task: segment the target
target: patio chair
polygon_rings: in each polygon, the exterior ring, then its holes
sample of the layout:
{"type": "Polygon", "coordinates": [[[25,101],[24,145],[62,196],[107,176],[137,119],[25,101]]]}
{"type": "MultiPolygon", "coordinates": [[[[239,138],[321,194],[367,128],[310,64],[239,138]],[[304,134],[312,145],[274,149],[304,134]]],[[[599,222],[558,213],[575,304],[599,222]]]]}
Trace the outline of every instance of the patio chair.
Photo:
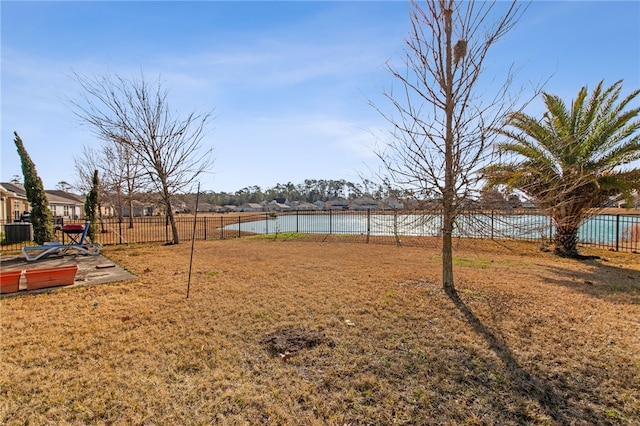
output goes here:
{"type": "Polygon", "coordinates": [[[67,244],[57,242],[45,243],[44,245],[23,247],[22,251],[24,256],[27,261],[34,261],[53,254],[63,255],[72,252],[88,255],[99,255],[103,245],[96,243],[92,243],[88,241],[87,234],[90,225],[90,221],[86,221],[84,227],[81,228],[76,225],[63,225],[62,230],[65,235],[69,236],[71,243],[67,244]]]}

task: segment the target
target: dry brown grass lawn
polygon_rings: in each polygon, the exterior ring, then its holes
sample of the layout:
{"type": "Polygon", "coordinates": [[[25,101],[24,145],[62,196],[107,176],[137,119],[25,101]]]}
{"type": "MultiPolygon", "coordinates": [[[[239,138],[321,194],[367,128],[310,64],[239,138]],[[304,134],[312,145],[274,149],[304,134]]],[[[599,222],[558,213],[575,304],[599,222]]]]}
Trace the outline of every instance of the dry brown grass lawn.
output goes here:
{"type": "Polygon", "coordinates": [[[640,255],[600,252],[603,260],[579,261],[555,258],[531,245],[509,243],[505,246],[479,241],[462,241],[454,254],[460,299],[448,298],[441,289],[439,248],[299,241],[293,238],[283,242],[264,239],[196,242],[189,300],[186,296],[190,244],[105,248],[104,254],[139,276],[137,281],[62,290],[1,300],[0,420],[1,424],[94,424],[347,425],[496,424],[640,424],[640,255]],[[292,349],[285,362],[277,352],[287,349],[287,336],[292,349]],[[269,346],[280,336],[280,346],[269,346]]]}

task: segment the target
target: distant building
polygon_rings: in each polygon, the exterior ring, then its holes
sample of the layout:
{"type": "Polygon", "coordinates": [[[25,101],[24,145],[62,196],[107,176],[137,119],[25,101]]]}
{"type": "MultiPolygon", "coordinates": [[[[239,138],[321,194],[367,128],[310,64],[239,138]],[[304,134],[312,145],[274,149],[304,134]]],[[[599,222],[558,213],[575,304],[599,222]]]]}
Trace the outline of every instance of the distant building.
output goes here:
{"type": "Polygon", "coordinates": [[[381,208],[385,210],[400,210],[404,209],[404,203],[397,198],[395,197],[387,197],[381,201],[381,208]]]}
{"type": "Polygon", "coordinates": [[[291,207],[285,204],[277,202],[278,201],[274,200],[272,201],[267,203],[263,206],[264,211],[290,211],[291,207]]]}
{"type": "MultiPolygon", "coordinates": [[[[23,185],[12,183],[0,183],[1,188],[2,207],[0,211],[2,215],[1,219],[8,222],[19,220],[27,213],[32,210],[26,196],[26,191],[23,185]]],[[[51,213],[56,218],[67,220],[80,219],[84,217],[84,197],[64,191],[58,190],[46,190],[45,192],[51,213]]]]}
{"type": "Polygon", "coordinates": [[[319,210],[319,207],[315,204],[314,204],[307,202],[296,202],[291,206],[293,210],[308,211],[319,210]]]}
{"type": "Polygon", "coordinates": [[[30,212],[30,205],[27,199],[25,190],[23,186],[19,184],[7,183],[0,183],[0,197],[2,200],[2,206],[0,209],[1,215],[0,219],[4,221],[9,222],[20,220],[20,219],[24,212],[30,212]]]}
{"type": "Polygon", "coordinates": [[[348,210],[349,208],[349,204],[346,200],[339,198],[336,199],[328,201],[324,204],[324,208],[328,210],[348,210]]]}
{"type": "Polygon", "coordinates": [[[84,218],[84,197],[83,197],[60,190],[46,190],[45,192],[48,200],[50,210],[53,216],[57,218],[62,218],[62,220],[72,220],[84,218]]]}
{"type": "Polygon", "coordinates": [[[376,210],[380,209],[380,202],[370,197],[359,197],[361,198],[354,199],[351,203],[350,209],[355,210],[360,210],[358,211],[367,210],[376,210]]]}
{"type": "Polygon", "coordinates": [[[262,205],[261,204],[253,203],[246,203],[239,206],[234,210],[237,212],[260,212],[264,210],[262,205]]]}
{"type": "MultiPolygon", "coordinates": [[[[134,200],[130,203],[133,210],[133,217],[150,216],[154,215],[154,208],[152,204],[146,203],[141,202],[137,200],[134,200]]],[[[122,217],[131,217],[130,207],[128,203],[125,203],[122,208],[122,217]]],[[[116,207],[115,209],[117,214],[119,209],[116,207]]],[[[178,213],[178,211],[175,212],[178,213]]]]}
{"type": "Polygon", "coordinates": [[[6,201],[8,198],[9,193],[0,183],[0,221],[6,221],[9,216],[8,215],[7,205],[6,201]]]}
{"type": "Polygon", "coordinates": [[[197,208],[197,212],[207,213],[207,212],[211,213],[212,212],[221,212],[223,211],[223,207],[216,205],[208,203],[199,203],[197,208]]]}

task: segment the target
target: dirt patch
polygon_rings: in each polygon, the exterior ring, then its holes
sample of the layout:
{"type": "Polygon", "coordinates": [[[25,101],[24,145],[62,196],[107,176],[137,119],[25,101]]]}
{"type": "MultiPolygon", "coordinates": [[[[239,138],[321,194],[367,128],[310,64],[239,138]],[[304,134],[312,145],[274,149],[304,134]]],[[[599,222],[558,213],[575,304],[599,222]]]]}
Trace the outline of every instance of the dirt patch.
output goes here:
{"type": "Polygon", "coordinates": [[[293,354],[304,349],[309,349],[325,343],[332,347],[335,345],[331,342],[321,330],[317,331],[309,330],[302,328],[284,328],[269,334],[260,339],[259,343],[265,346],[268,352],[274,356],[284,356],[289,354],[293,354]]]}

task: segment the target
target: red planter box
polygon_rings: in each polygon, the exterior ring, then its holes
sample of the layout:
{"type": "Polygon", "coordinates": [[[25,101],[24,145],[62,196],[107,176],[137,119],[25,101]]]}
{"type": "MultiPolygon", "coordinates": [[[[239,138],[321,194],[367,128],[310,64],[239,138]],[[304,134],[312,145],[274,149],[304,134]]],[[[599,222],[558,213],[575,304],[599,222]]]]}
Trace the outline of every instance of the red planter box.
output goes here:
{"type": "Polygon", "coordinates": [[[74,265],[72,266],[65,266],[52,268],[36,269],[26,270],[25,273],[27,284],[27,290],[31,290],[57,286],[70,285],[74,283],[76,274],[78,270],[78,265],[74,265]]]}
{"type": "Polygon", "coordinates": [[[21,269],[14,271],[0,271],[0,293],[10,293],[17,292],[19,289],[20,280],[22,273],[21,269]]]}

